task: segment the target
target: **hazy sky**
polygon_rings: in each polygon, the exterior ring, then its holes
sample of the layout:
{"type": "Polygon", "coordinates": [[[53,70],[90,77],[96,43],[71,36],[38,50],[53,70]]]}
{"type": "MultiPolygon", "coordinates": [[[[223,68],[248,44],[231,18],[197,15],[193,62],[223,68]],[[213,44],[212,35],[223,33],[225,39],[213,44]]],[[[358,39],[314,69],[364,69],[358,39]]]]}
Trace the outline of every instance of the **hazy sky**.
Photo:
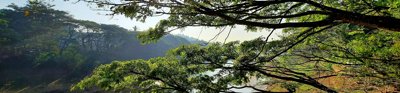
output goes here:
{"type": "MultiPolygon", "coordinates": [[[[64,2],[64,0],[45,0],[51,2],[49,3],[55,5],[54,9],[66,11],[71,14],[74,18],[84,20],[88,20],[104,24],[114,24],[118,25],[127,29],[132,29],[135,25],[141,30],[145,30],[150,27],[155,26],[160,19],[164,19],[169,16],[164,16],[154,17],[148,18],[145,23],[140,22],[127,18],[122,15],[117,15],[113,16],[105,15],[111,12],[96,10],[95,6],[86,4],[88,3],[83,2],[73,3],[78,0],[69,0],[68,2],[64,2]]],[[[192,37],[207,41],[211,40],[214,37],[223,29],[220,29],[200,27],[189,27],[181,30],[177,30],[172,32],[174,34],[183,34],[192,37]]],[[[243,26],[236,26],[231,32],[229,37],[228,37],[227,41],[244,40],[250,40],[262,36],[266,36],[270,33],[268,31],[252,32],[246,32],[243,26]]],[[[0,0],[0,8],[6,8],[7,5],[14,3],[20,6],[27,4],[27,0],[0,0]]],[[[223,42],[229,31],[231,27],[226,27],[220,35],[216,37],[213,41],[218,41],[223,42]]],[[[276,39],[276,33],[272,37],[276,39]]],[[[275,31],[278,32],[280,31],[275,31]]]]}

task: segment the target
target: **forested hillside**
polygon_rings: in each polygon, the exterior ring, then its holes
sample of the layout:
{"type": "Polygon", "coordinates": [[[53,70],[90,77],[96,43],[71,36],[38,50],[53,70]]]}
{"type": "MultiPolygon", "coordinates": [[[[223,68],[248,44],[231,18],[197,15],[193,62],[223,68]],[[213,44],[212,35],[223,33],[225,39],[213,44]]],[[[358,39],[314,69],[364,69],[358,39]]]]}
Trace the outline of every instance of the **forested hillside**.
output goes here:
{"type": "MultiPolygon", "coordinates": [[[[234,93],[239,92],[278,93],[400,93],[400,0],[216,0],[71,0],[65,0],[61,2],[82,2],[95,9],[109,11],[110,15],[120,15],[143,22],[148,25],[153,23],[145,20],[158,21],[156,25],[143,31],[137,32],[135,27],[132,31],[113,25],[101,24],[89,21],[75,19],[66,12],[51,9],[52,5],[46,5],[53,0],[29,0],[27,6],[21,7],[11,4],[9,9],[0,9],[0,92],[41,92],[58,93],[62,92],[93,93],[104,92],[131,93],[234,93]],[[231,32],[237,34],[238,28],[244,27],[245,31],[262,33],[267,35],[250,40],[227,42],[208,42],[204,44],[181,45],[191,42],[203,42],[192,38],[169,35],[173,31],[196,31],[183,29],[193,27],[210,27],[220,29],[216,37],[225,32],[229,38],[231,32]],[[272,39],[274,33],[279,33],[279,40],[272,39]],[[150,18],[160,16],[165,18],[154,20],[150,18]]],[[[95,15],[85,12],[81,12],[85,15],[95,15]]],[[[204,33],[209,37],[214,37],[209,33],[204,33]]],[[[243,35],[235,38],[245,37],[250,35],[243,35]]]]}
{"type": "Polygon", "coordinates": [[[190,42],[181,37],[170,35],[164,36],[159,42],[143,45],[136,37],[139,32],[131,31],[115,25],[101,24],[90,21],[75,19],[66,12],[52,9],[52,5],[40,4],[23,6],[9,5],[9,9],[0,9],[0,92],[64,92],[68,90],[71,85],[90,73],[92,69],[100,64],[109,63],[114,60],[148,59],[152,57],[163,56],[167,50],[183,44],[189,44],[190,42]]]}

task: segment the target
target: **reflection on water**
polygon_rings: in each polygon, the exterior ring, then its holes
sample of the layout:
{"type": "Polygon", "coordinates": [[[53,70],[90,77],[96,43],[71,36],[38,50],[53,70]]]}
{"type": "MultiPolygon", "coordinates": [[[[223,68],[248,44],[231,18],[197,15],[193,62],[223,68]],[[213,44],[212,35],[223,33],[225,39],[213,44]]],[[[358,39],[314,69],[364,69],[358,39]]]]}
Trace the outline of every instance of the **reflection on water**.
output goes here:
{"type": "MultiPolygon", "coordinates": [[[[255,87],[260,89],[264,89],[267,87],[265,86],[264,86],[257,84],[260,80],[256,80],[258,79],[254,77],[250,79],[250,83],[249,81],[246,85],[256,86],[255,87]]],[[[231,91],[243,93],[248,93],[259,92],[251,88],[243,88],[241,89],[230,89],[231,91]]],[[[221,70],[222,69],[217,69],[213,71],[209,71],[205,73],[205,75],[209,75],[210,76],[218,74],[221,70]]],[[[239,87],[241,86],[237,86],[235,87],[239,87]]],[[[228,87],[230,87],[229,85],[228,87]]]]}

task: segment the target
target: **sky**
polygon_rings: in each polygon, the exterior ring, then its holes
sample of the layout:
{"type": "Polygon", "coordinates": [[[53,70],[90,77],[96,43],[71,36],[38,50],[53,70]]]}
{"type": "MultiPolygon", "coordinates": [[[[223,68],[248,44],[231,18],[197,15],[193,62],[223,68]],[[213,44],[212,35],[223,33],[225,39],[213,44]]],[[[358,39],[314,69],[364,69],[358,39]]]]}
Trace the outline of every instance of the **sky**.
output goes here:
{"type": "MultiPolygon", "coordinates": [[[[122,27],[128,29],[133,29],[134,26],[137,26],[141,30],[145,30],[156,25],[159,20],[169,17],[166,15],[148,18],[145,22],[140,22],[133,19],[128,18],[122,15],[113,15],[115,16],[105,15],[111,13],[110,11],[106,11],[100,10],[93,5],[89,5],[88,3],[84,2],[74,2],[78,0],[71,0],[67,1],[61,0],[45,0],[51,4],[56,5],[52,8],[59,10],[65,11],[69,13],[76,19],[93,21],[98,23],[105,24],[114,24],[122,27]]],[[[230,27],[215,29],[217,28],[195,27],[188,27],[183,29],[179,29],[172,32],[172,34],[181,34],[185,35],[202,40],[207,41],[216,42],[224,42],[230,31],[230,27]],[[220,31],[223,31],[219,35],[220,31]]],[[[232,30],[227,39],[226,42],[233,41],[238,41],[236,40],[242,41],[254,39],[262,36],[266,37],[270,32],[265,30],[256,32],[247,32],[244,26],[236,26],[232,30]]],[[[0,9],[7,8],[6,6],[13,3],[19,6],[23,6],[27,4],[28,0],[0,0],[0,9]]],[[[278,39],[277,35],[279,35],[280,31],[276,31],[272,36],[272,39],[278,39]]]]}

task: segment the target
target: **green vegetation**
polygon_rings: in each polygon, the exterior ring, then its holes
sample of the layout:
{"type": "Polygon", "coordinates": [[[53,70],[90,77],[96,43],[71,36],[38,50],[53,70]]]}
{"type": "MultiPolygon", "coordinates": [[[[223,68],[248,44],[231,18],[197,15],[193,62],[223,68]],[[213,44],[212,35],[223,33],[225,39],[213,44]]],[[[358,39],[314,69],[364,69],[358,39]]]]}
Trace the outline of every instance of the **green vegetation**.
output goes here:
{"type": "Polygon", "coordinates": [[[9,9],[0,9],[0,92],[67,92],[72,83],[76,83],[89,73],[97,66],[101,64],[109,63],[114,60],[148,59],[153,57],[164,56],[166,51],[169,49],[177,47],[182,44],[189,44],[192,43],[181,37],[170,35],[166,36],[158,42],[154,44],[145,45],[141,45],[139,40],[136,37],[139,32],[128,30],[114,25],[100,24],[94,22],[74,19],[67,12],[51,9],[52,6],[42,2],[35,4],[30,4],[23,7],[19,7],[15,5],[9,5],[9,9]]]}
{"type": "Polygon", "coordinates": [[[116,3],[105,0],[82,0],[91,3],[96,3],[101,7],[110,8],[116,14],[123,14],[128,17],[144,21],[148,17],[157,14],[169,14],[169,19],[159,21],[159,25],[138,36],[144,43],[158,40],[172,29],[194,26],[222,27],[226,26],[245,25],[249,31],[269,30],[273,32],[277,29],[282,29],[285,34],[280,40],[268,41],[269,37],[241,42],[233,42],[225,44],[213,43],[206,46],[194,45],[182,46],[176,49],[171,50],[167,56],[160,58],[154,58],[147,60],[136,60],[110,63],[100,66],[89,76],[73,87],[72,90],[99,88],[109,91],[156,92],[198,92],[202,93],[233,92],[229,89],[251,88],[260,92],[303,92],[308,91],[323,92],[371,92],[375,91],[392,92],[400,91],[399,43],[400,19],[400,1],[394,0],[261,0],[222,0],[218,1],[200,0],[127,0],[123,3],[116,3]],[[339,80],[343,78],[348,79],[348,85],[340,85],[328,84],[327,80],[339,80]],[[262,88],[247,84],[254,78],[260,79],[259,83],[267,86],[262,88]],[[207,71],[218,71],[213,75],[206,75],[207,71]],[[385,90],[381,88],[391,87],[385,90]]]}
{"type": "Polygon", "coordinates": [[[130,18],[145,22],[146,18],[160,14],[169,15],[167,19],[162,20],[154,27],[149,29],[145,32],[130,31],[114,25],[99,24],[94,22],[74,19],[68,13],[52,9],[52,6],[38,0],[32,0],[27,6],[21,7],[10,5],[10,9],[0,9],[0,76],[0,92],[147,92],[174,92],[181,93],[196,92],[203,93],[236,92],[231,89],[239,89],[248,88],[258,92],[327,92],[331,93],[342,92],[400,92],[400,1],[396,0],[221,0],[217,1],[209,0],[126,0],[122,3],[111,2],[110,0],[78,0],[98,5],[101,8],[111,9],[116,14],[122,14],[130,18]],[[271,32],[269,36],[241,42],[213,43],[206,45],[197,44],[178,46],[191,43],[181,37],[167,35],[172,30],[193,26],[200,26],[221,28],[222,27],[245,26],[248,31],[260,31],[271,32]],[[269,40],[270,35],[279,30],[283,33],[279,40],[269,40]],[[258,85],[250,84],[256,81],[258,85]]]}

